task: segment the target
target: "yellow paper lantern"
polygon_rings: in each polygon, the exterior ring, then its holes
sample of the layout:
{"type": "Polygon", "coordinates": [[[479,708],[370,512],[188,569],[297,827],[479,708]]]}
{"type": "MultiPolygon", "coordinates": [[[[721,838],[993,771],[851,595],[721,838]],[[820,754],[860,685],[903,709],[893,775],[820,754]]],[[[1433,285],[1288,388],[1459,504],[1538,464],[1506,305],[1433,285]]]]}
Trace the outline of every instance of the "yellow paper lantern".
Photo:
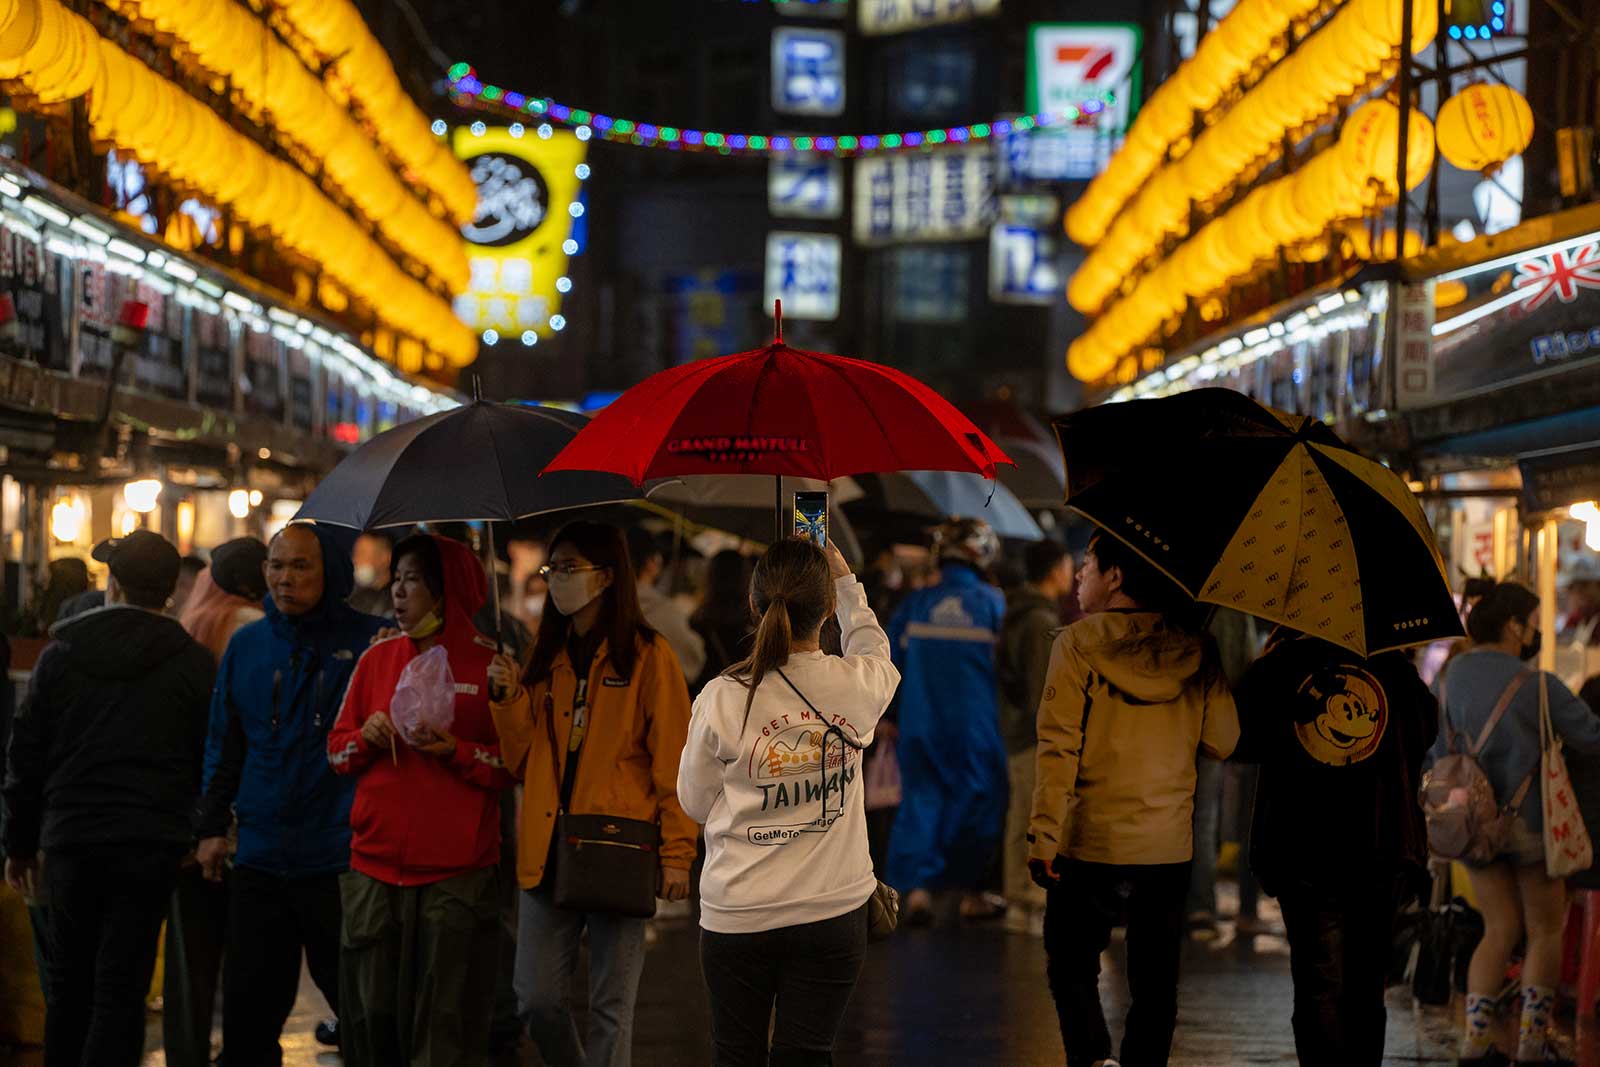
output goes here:
{"type": "Polygon", "coordinates": [[[1533,136],[1533,115],[1527,100],[1517,91],[1505,85],[1480,83],[1468,86],[1450,98],[1439,108],[1437,132],[1439,150],[1450,163],[1463,170],[1480,171],[1495,167],[1526,149],[1533,136]]]}
{"type": "MultiPolygon", "coordinates": [[[[1388,201],[1397,197],[1397,169],[1399,146],[1400,108],[1388,99],[1374,99],[1361,106],[1349,119],[1340,135],[1339,148],[1350,171],[1365,182],[1377,199],[1388,201]]],[[[1406,190],[1414,189],[1426,179],[1434,160],[1434,132],[1432,123],[1416,108],[1409,111],[1406,177],[1406,190]]]]}

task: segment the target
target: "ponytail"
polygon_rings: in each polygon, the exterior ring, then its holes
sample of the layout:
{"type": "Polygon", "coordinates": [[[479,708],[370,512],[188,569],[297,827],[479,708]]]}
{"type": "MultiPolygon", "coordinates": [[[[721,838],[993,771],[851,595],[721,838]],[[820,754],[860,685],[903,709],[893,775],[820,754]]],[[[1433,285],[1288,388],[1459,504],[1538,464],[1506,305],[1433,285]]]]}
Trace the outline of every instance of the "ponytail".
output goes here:
{"type": "Polygon", "coordinates": [[[751,579],[750,596],[757,625],[752,651],[749,657],[724,671],[747,687],[746,723],[759,685],[766,675],[781,668],[791,655],[795,635],[807,636],[815,632],[833,609],[832,580],[826,557],[816,546],[802,539],[787,539],[772,546],[757,564],[751,579]]]}

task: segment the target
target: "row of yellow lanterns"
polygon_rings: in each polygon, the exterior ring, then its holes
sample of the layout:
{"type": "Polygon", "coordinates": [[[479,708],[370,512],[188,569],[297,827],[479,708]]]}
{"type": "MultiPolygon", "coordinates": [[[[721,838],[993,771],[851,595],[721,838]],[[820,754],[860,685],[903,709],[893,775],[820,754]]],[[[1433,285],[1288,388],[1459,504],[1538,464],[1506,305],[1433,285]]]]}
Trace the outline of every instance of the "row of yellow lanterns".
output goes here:
{"type": "MultiPolygon", "coordinates": [[[[1296,173],[1259,186],[1224,214],[1202,227],[1137,282],[1130,293],[1109,307],[1068,349],[1068,369],[1081,380],[1094,381],[1110,373],[1122,356],[1143,344],[1192,300],[1218,291],[1251,275],[1260,263],[1287,249],[1323,238],[1339,223],[1365,215],[1392,189],[1397,169],[1398,106],[1386,99],[1367,102],[1347,123],[1338,142],[1318,154],[1296,173]]],[[[1433,158],[1433,125],[1420,113],[1412,111],[1407,158],[1407,188],[1413,188],[1426,178],[1433,158]]]]}
{"type": "Polygon", "coordinates": [[[422,339],[452,364],[463,365],[476,357],[476,337],[453,315],[450,304],[400,269],[386,252],[297,168],[274,157],[181,89],[98,35],[91,23],[52,0],[0,0],[0,80],[12,81],[41,102],[59,102],[88,94],[90,133],[98,143],[126,152],[206,199],[231,209],[238,219],[320,265],[340,285],[369,304],[381,320],[397,330],[422,339]]]}
{"type": "MultiPolygon", "coordinates": [[[[367,135],[325,89],[323,84],[253,11],[232,0],[105,0],[108,6],[131,19],[142,20],[181,45],[207,74],[227,80],[254,117],[314,158],[317,166],[385,237],[439,278],[453,292],[464,290],[470,275],[461,236],[453,225],[433,215],[394,172],[367,135]]],[[[428,124],[417,116],[424,134],[428,124]]]]}
{"type": "Polygon", "coordinates": [[[452,154],[446,142],[432,134],[429,121],[402,87],[389,58],[350,0],[285,0],[274,5],[276,15],[280,15],[300,38],[310,45],[327,65],[328,80],[357,105],[389,152],[441,198],[450,216],[460,223],[468,222],[476,212],[477,190],[466,169],[452,154]]]}
{"type": "MultiPolygon", "coordinates": [[[[1067,216],[1068,233],[1094,248],[1068,289],[1069,302],[1079,311],[1092,314],[1111,298],[1127,275],[1171,236],[1187,232],[1190,204],[1214,200],[1259,160],[1278,152],[1285,136],[1309,127],[1331,113],[1339,100],[1348,98],[1368,86],[1394,56],[1400,37],[1401,0],[1354,0],[1280,62],[1203,133],[1181,159],[1167,164],[1135,186],[1131,203],[1112,197],[1113,186],[1105,186],[1095,204],[1125,204],[1104,236],[1093,239],[1081,210],[1112,170],[1108,167],[1067,216]]],[[[1425,47],[1437,31],[1437,7],[1427,0],[1416,0],[1413,47],[1425,47]]],[[[1203,45],[1187,68],[1207,55],[1203,45]]],[[[1221,34],[1239,8],[1212,35],[1221,34]]],[[[1128,151],[1127,144],[1112,162],[1128,151]]]]}

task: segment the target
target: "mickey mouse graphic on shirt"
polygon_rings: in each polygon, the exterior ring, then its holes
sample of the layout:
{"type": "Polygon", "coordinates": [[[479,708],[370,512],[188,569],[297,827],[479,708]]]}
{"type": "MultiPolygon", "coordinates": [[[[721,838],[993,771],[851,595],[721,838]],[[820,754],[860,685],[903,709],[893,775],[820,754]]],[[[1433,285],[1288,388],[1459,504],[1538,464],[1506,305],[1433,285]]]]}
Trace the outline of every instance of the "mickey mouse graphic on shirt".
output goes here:
{"type": "Polygon", "coordinates": [[[1295,734],[1302,747],[1310,757],[1323,764],[1339,767],[1361,762],[1374,754],[1382,741],[1389,719],[1386,695],[1376,678],[1362,669],[1347,665],[1324,667],[1307,677],[1298,690],[1295,702],[1295,734]]]}

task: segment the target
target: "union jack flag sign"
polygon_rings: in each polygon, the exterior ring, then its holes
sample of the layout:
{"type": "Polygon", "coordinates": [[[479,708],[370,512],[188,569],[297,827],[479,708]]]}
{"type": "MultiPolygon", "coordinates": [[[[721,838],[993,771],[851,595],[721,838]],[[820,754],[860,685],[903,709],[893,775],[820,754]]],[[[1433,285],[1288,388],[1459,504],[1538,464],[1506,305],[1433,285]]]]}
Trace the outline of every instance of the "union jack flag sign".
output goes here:
{"type": "Polygon", "coordinates": [[[1581,247],[1556,251],[1545,257],[1538,257],[1518,263],[1514,286],[1524,294],[1521,304],[1522,310],[1529,311],[1539,308],[1555,297],[1565,304],[1575,301],[1580,289],[1600,289],[1600,242],[1592,242],[1581,247]]]}

